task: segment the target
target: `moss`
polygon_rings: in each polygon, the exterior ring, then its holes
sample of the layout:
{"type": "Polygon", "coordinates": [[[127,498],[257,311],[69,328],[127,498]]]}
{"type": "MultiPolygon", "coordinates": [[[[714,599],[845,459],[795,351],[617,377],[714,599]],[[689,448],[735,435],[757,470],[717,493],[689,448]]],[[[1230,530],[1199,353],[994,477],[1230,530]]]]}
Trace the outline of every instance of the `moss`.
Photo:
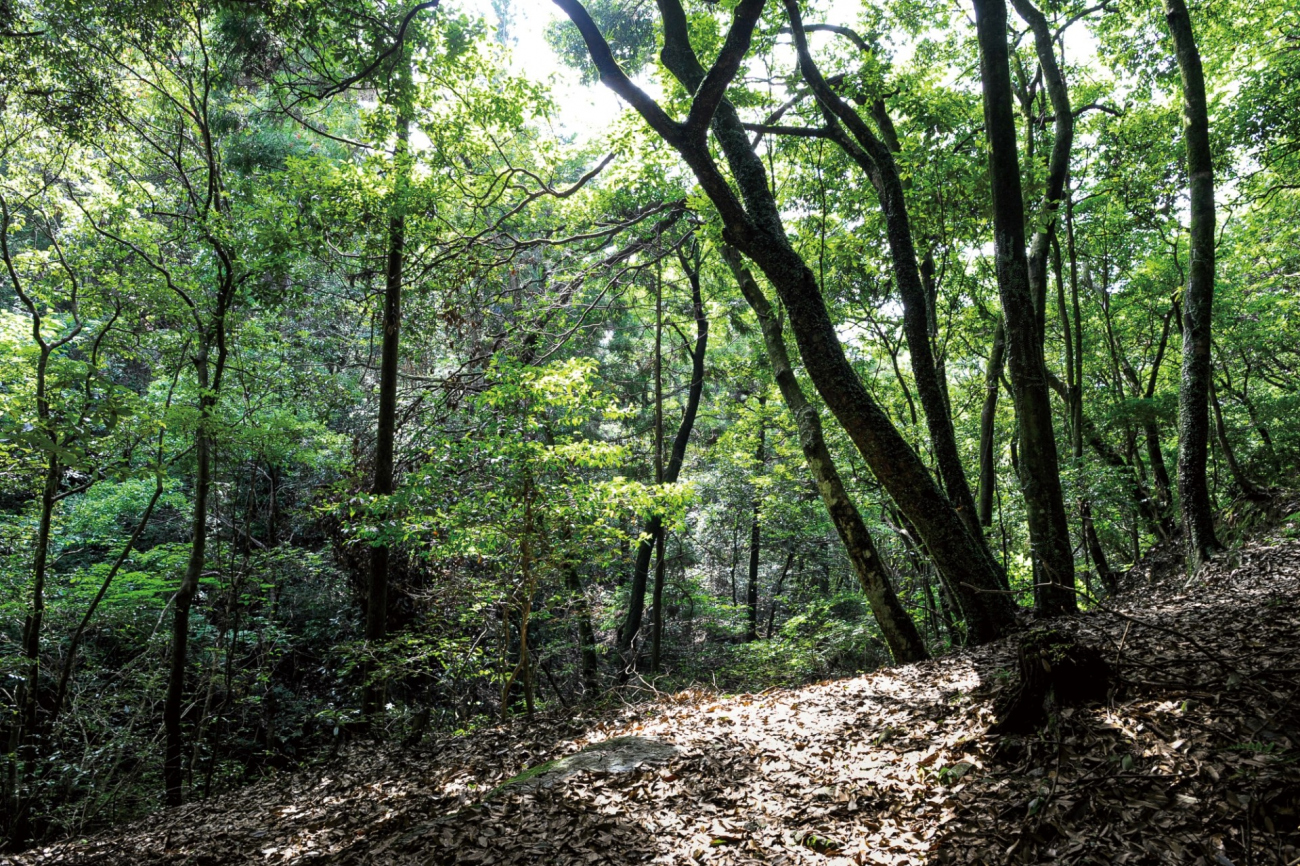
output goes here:
{"type": "Polygon", "coordinates": [[[507,780],[487,793],[482,800],[487,801],[509,786],[532,779],[549,771],[558,763],[555,759],[525,770],[519,774],[507,780]]]}

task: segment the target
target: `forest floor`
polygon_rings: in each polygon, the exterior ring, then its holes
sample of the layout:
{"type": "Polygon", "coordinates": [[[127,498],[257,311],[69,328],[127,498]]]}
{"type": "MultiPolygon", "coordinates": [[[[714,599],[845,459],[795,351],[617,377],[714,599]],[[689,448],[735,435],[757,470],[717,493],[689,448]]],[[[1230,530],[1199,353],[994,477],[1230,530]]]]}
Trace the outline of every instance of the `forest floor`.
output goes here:
{"type": "Polygon", "coordinates": [[[685,863],[746,864],[974,863],[1297,864],[1300,856],[1300,541],[1288,534],[1257,537],[1210,566],[1203,581],[1187,588],[1175,569],[1148,569],[1101,609],[1055,624],[1079,642],[1099,648],[1119,670],[1119,685],[1103,705],[1062,710],[1046,729],[1031,738],[989,736],[996,701],[1015,682],[1015,639],[925,662],[801,688],[727,697],[694,690],[604,713],[535,719],[408,749],[359,749],[311,771],[277,777],[219,798],[166,812],[99,837],[30,851],[14,864],[507,864],[685,863]],[[549,787],[483,796],[519,771],[621,734],[654,737],[680,749],[667,763],[619,774],[580,774],[549,787]]]}

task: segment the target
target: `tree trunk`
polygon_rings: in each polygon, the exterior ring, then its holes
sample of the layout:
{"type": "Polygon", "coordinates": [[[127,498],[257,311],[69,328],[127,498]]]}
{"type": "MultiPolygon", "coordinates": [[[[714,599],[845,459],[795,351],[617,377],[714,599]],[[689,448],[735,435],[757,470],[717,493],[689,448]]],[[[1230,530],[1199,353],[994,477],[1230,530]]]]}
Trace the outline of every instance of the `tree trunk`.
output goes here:
{"type": "Polygon", "coordinates": [[[1119,590],[1117,575],[1110,569],[1107,558],[1096,530],[1092,514],[1090,501],[1085,498],[1080,500],[1080,512],[1082,531],[1089,555],[1092,560],[1097,576],[1109,595],[1114,596],[1119,590]]]}
{"type": "Polygon", "coordinates": [[[1179,397],[1178,487],[1181,502],[1188,573],[1195,574],[1206,560],[1221,547],[1214,531],[1212,505],[1207,484],[1206,470],[1209,435],[1208,401],[1211,384],[1211,348],[1212,314],[1215,273],[1215,194],[1205,84],[1200,55],[1184,0],[1164,0],[1165,16],[1174,44],[1183,87],[1183,121],[1189,180],[1190,214],[1188,278],[1183,300],[1182,363],[1179,397]]]}
{"type": "MultiPolygon", "coordinates": [[[[403,197],[409,178],[408,149],[410,121],[405,112],[398,120],[395,166],[398,176],[389,223],[383,313],[374,479],[371,492],[377,497],[389,497],[394,491],[394,445],[396,429],[397,386],[400,351],[402,284],[405,259],[405,226],[403,197]]],[[[372,649],[387,636],[388,588],[391,552],[387,542],[371,547],[367,591],[367,604],[364,638],[372,649]]],[[[372,681],[377,675],[367,668],[362,701],[362,715],[368,719],[384,705],[382,682],[372,681]]]]}
{"type": "Polygon", "coordinates": [[[767,640],[771,640],[774,633],[775,615],[777,610],[779,597],[783,589],[784,582],[794,561],[794,547],[792,543],[787,553],[786,561],[776,583],[773,588],[772,596],[769,606],[769,613],[765,636],[767,640]]]}
{"type": "MultiPolygon", "coordinates": [[[[905,198],[905,190],[889,145],[880,139],[851,107],[833,91],[817,67],[808,48],[796,0],[784,0],[799,56],[801,73],[822,105],[830,136],[865,173],[877,191],[886,226],[886,233],[903,312],[904,325],[911,365],[940,476],[949,499],[978,545],[985,543],[976,515],[975,503],[959,455],[947,397],[947,385],[936,362],[931,340],[932,325],[938,326],[932,311],[933,303],[917,255],[905,198]]],[[[928,258],[932,278],[933,264],[928,258]]]]}
{"type": "Polygon", "coordinates": [[[928,659],[928,652],[915,624],[898,599],[893,586],[894,578],[886,563],[879,555],[860,513],[848,495],[825,441],[819,414],[806,398],[792,368],[785,344],[780,321],[768,300],[733,248],[723,246],[723,256],[735,275],[745,297],[759,321],[769,362],[782,397],[797,424],[801,448],[821,497],[888,646],[895,660],[902,663],[928,659]]]}
{"type": "Polygon", "coordinates": [[[1063,501],[1048,384],[1025,244],[1025,222],[1006,36],[1006,9],[1004,0],[974,0],[981,53],[981,69],[993,204],[998,281],[1006,329],[1008,360],[1021,436],[1021,480],[1034,556],[1043,580],[1036,584],[1036,608],[1041,615],[1059,615],[1077,610],[1073,556],[1063,501]]]}
{"type": "Polygon", "coordinates": [[[979,497],[977,505],[977,513],[981,527],[992,527],[993,498],[996,481],[995,439],[996,433],[996,411],[1000,390],[1000,381],[1005,361],[1005,325],[1000,317],[996,327],[985,374],[985,394],[980,421],[979,461],[979,497]]]}
{"type": "Polygon", "coordinates": [[[1227,435],[1216,387],[1211,376],[1209,394],[1220,448],[1228,465],[1231,476],[1243,495],[1249,499],[1262,500],[1268,497],[1249,477],[1239,463],[1227,435]]]}
{"type": "Polygon", "coordinates": [[[995,723],[989,729],[990,734],[1030,734],[1059,709],[1103,702],[1115,680],[1115,672],[1098,648],[1075,643],[1067,635],[1048,629],[1037,629],[1024,634],[1019,643],[1019,683],[998,701],[995,723]]]}
{"type": "Polygon", "coordinates": [[[784,302],[805,367],[816,388],[886,490],[917,525],[939,569],[954,585],[966,587],[968,635],[977,643],[993,639],[1014,625],[1014,604],[1001,591],[997,564],[966,528],[966,524],[930,476],[929,471],[869,393],[844,352],[813,272],[790,244],[762,162],[754,152],[736,110],[722,96],[748,50],[750,37],[764,5],[762,0],[741,0],[722,52],[709,79],[690,45],[686,14],[677,0],[659,0],[665,39],[662,58],[667,68],[696,97],[686,124],[678,124],[623,74],[594,22],[577,0],[555,0],[578,26],[603,80],[636,108],[662,138],[681,154],[724,221],[723,238],[757,264],[784,302]],[[707,143],[706,124],[712,128],[742,195],[738,198],[714,160],[707,143]]]}
{"type": "Polygon", "coordinates": [[[1044,194],[1037,220],[1038,226],[1029,245],[1027,265],[1031,296],[1035,303],[1037,338],[1041,348],[1045,335],[1047,284],[1047,263],[1056,227],[1056,215],[1063,200],[1073,141],[1073,115],[1064,78],[1055,56],[1053,32],[1044,14],[1029,0],[1010,0],[1018,14],[1028,23],[1033,34],[1036,54],[1054,114],[1054,133],[1044,194]]]}
{"type": "Polygon", "coordinates": [[[568,562],[564,571],[566,587],[571,597],[578,628],[579,647],[584,698],[589,700],[595,697],[599,690],[599,674],[596,641],[587,598],[575,563],[568,562]]]}
{"type": "MultiPolygon", "coordinates": [[[[26,620],[23,635],[23,650],[28,668],[22,691],[21,712],[18,741],[19,747],[31,747],[37,735],[40,682],[40,635],[45,607],[44,590],[46,578],[53,512],[61,476],[59,459],[51,451],[47,458],[47,466],[41,496],[41,507],[32,570],[32,609],[26,620]]],[[[23,758],[31,771],[35,758],[35,748],[27,748],[23,758]]],[[[39,402],[44,403],[43,394],[39,402]]]]}
{"type": "MultiPolygon", "coordinates": [[[[704,310],[698,268],[686,267],[687,275],[691,285],[693,307],[696,324],[696,342],[691,352],[692,364],[692,377],[682,418],[674,438],[668,462],[663,473],[663,484],[675,483],[682,467],[687,446],[698,410],[703,388],[708,337],[708,321],[704,310]]],[[[627,615],[618,630],[617,645],[623,659],[625,675],[636,664],[631,655],[632,645],[642,623],[651,556],[663,527],[661,515],[652,515],[647,521],[642,538],[638,545],[631,583],[627,615]]]]}
{"type": "MultiPolygon", "coordinates": [[[[70,678],[75,665],[76,655],[85,630],[115,577],[142,535],[163,492],[163,477],[160,460],[154,492],[135,529],[105,577],[73,634],[64,658],[56,688],[55,697],[46,728],[51,728],[61,712],[70,678]]],[[[160,434],[160,456],[162,435],[160,434]]]]}
{"type": "MultiPolygon", "coordinates": [[[[662,336],[663,325],[662,261],[656,267],[656,312],[654,358],[655,400],[654,427],[654,461],[655,485],[661,488],[664,482],[663,443],[664,434],[663,421],[662,336]]],[[[665,544],[665,533],[661,527],[656,537],[656,552],[652,599],[653,619],[651,641],[651,673],[658,673],[660,664],[663,618],[662,599],[665,574],[664,562],[665,544]]]]}
{"type": "MultiPolygon", "coordinates": [[[[759,573],[761,546],[761,523],[762,513],[760,488],[755,486],[752,491],[753,496],[748,567],[748,578],[746,599],[747,615],[746,641],[755,641],[758,636],[757,631],[759,584],[759,573]]],[[[765,421],[763,414],[767,399],[760,395],[758,399],[759,413],[758,442],[755,455],[757,467],[756,472],[762,473],[766,461],[765,442],[765,421]]]]}
{"type": "MultiPolygon", "coordinates": [[[[535,493],[531,478],[524,481],[523,495],[524,507],[524,520],[520,539],[521,590],[518,633],[519,641],[517,662],[501,688],[500,717],[503,722],[507,719],[510,705],[510,694],[516,681],[522,679],[527,715],[532,716],[534,712],[534,688],[529,635],[532,602],[536,591],[537,574],[534,561],[533,540],[535,528],[533,505],[535,493]]],[[[504,618],[507,636],[508,641],[508,618],[504,618]]]]}
{"type": "MultiPolygon", "coordinates": [[[[163,772],[166,804],[170,806],[181,805],[183,798],[183,744],[181,727],[188,645],[188,627],[191,608],[206,563],[207,520],[208,500],[211,484],[211,434],[209,429],[216,400],[215,388],[210,388],[207,341],[205,337],[193,362],[200,394],[198,420],[195,436],[195,473],[191,527],[192,541],[186,568],[179,587],[173,598],[172,637],[168,680],[163,712],[165,739],[163,772]]],[[[212,379],[219,380],[224,360],[219,352],[217,375],[212,379]]]]}

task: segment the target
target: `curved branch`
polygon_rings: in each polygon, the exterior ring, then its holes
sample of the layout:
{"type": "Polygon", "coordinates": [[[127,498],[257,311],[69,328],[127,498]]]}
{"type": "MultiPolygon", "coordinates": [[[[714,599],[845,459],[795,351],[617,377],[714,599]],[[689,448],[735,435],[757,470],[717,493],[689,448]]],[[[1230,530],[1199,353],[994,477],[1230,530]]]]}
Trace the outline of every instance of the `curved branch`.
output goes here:
{"type": "Polygon", "coordinates": [[[323,90],[317,98],[324,99],[340,93],[371,76],[384,62],[402,48],[409,25],[420,12],[436,8],[440,5],[441,0],[427,0],[412,8],[404,16],[392,45],[378,56],[375,60],[360,72],[323,90]]]}

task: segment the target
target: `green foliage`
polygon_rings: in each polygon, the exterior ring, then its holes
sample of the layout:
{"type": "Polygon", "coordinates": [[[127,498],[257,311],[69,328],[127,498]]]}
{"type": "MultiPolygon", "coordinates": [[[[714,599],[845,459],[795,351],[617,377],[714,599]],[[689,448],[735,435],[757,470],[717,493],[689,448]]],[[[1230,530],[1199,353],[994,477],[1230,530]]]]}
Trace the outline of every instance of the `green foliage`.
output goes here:
{"type": "Polygon", "coordinates": [[[855,593],[845,593],[816,600],[785,621],[779,633],[771,639],[738,644],[729,648],[726,661],[722,666],[721,677],[729,689],[740,691],[757,691],[772,685],[792,686],[874,669],[888,662],[889,654],[860,596],[855,593]]]}
{"type": "MultiPolygon", "coordinates": [[[[184,726],[186,796],[202,797],[333,752],[361,726],[357,696],[365,684],[386,690],[375,737],[398,737],[424,719],[439,731],[466,731],[508,713],[595,699],[621,675],[614,638],[630,602],[629,578],[647,517],[664,518],[663,651],[656,689],[705,682],[748,691],[854,673],[889,661],[774,383],[756,322],[721,256],[718,217],[677,156],[631,111],[589,132],[507,48],[507,30],[441,6],[411,18],[403,47],[387,53],[405,9],[366,2],[268,2],[252,6],[30,1],[4,7],[0,45],[0,175],[6,248],[0,291],[0,741],[6,744],[0,795],[32,806],[27,842],[96,830],[153,809],[162,779],[157,744],[174,597],[193,546],[197,433],[212,445],[205,560],[191,615],[184,726]],[[381,298],[398,221],[404,239],[395,494],[372,496],[381,298]],[[666,452],[685,408],[696,322],[691,277],[698,278],[710,335],[701,405],[677,484],[655,485],[656,359],[666,452]],[[388,640],[362,641],[369,559],[376,543],[390,548],[388,640]],[[33,669],[42,729],[34,759],[9,748],[33,669]],[[48,559],[39,596],[35,571],[44,482],[54,466],[48,559]],[[755,639],[747,643],[750,545],[757,527],[755,639]],[[27,657],[23,633],[39,597],[44,608],[37,659],[27,657]],[[71,673],[58,717],[50,710],[65,665],[71,673]],[[401,117],[411,121],[410,148],[397,145],[401,117]]],[[[1043,339],[1049,373],[1064,385],[1072,372],[1083,396],[1082,430],[1059,400],[1054,424],[1078,566],[1097,566],[1080,532],[1085,502],[1112,572],[1124,570],[1166,531],[1143,510],[1152,501],[1176,525],[1176,492],[1158,490],[1155,456],[1175,473],[1180,303],[1187,263],[1179,80],[1155,5],[1088,11],[1060,37],[1077,127],[1068,206],[1059,213],[1043,339]]],[[[1300,468],[1297,324],[1300,320],[1297,51],[1276,50],[1295,30],[1294,9],[1272,1],[1192,9],[1210,80],[1220,203],[1213,360],[1226,437],[1245,473],[1261,486],[1291,487],[1300,468]]],[[[818,64],[878,134],[892,126],[917,255],[935,264],[931,343],[944,368],[959,453],[974,481],[987,360],[999,313],[976,48],[966,12],[934,1],[895,0],[878,7],[807,6],[808,22],[852,26],[862,43],[831,31],[812,34],[818,64]]],[[[872,180],[830,138],[767,132],[753,139],[790,240],[814,273],[847,356],[883,410],[927,465],[934,461],[912,371],[885,224],[872,180]]],[[[915,537],[831,414],[821,411],[828,445],[909,610],[935,652],[961,643],[965,627],[915,537]]],[[[727,99],[748,123],[820,129],[827,118],[793,73],[782,9],[770,3],[727,99]]],[[[994,519],[986,533],[1022,604],[1032,595],[1033,565],[1019,485],[1016,407],[1004,393],[993,415],[994,519]]],[[[654,3],[600,0],[586,4],[620,64],[680,120],[689,96],[657,60],[662,36],[654,3]]],[[[1053,122],[1028,38],[1012,46],[1028,217],[1037,228],[1053,122]]],[[[692,46],[706,67],[721,50],[735,3],[685,3],[692,46]]],[[[597,78],[575,27],[557,19],[541,38],[588,84],[597,78]]],[[[1210,482],[1221,506],[1237,493],[1216,442],[1210,482]]],[[[1085,10],[1051,3],[1043,10],[1059,25],[1085,10]]],[[[821,407],[790,338],[796,378],[821,407]]],[[[1277,532],[1300,535],[1291,514],[1277,532]]],[[[933,770],[955,782],[960,765],[933,770]]]]}
{"type": "MultiPolygon", "coordinates": [[[[656,47],[655,17],[649,4],[635,0],[598,0],[587,5],[588,11],[601,30],[621,68],[629,75],[636,75],[651,61],[656,47]]],[[[557,19],[548,25],[546,35],[547,41],[566,64],[580,71],[582,80],[586,84],[595,83],[599,77],[577,28],[566,20],[557,19]]]]}

